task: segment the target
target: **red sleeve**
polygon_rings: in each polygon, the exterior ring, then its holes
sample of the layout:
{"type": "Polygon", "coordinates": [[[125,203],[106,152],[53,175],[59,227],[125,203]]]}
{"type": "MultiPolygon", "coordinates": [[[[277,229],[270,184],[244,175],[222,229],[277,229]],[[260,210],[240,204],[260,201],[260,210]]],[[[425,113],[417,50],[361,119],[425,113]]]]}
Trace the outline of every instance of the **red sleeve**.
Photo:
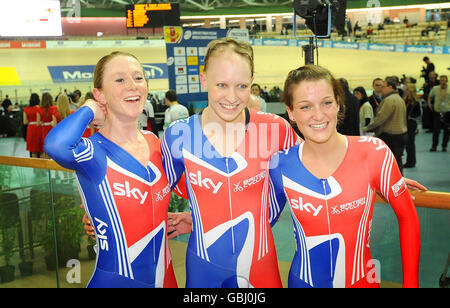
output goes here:
{"type": "Polygon", "coordinates": [[[376,162],[376,168],[371,168],[375,172],[372,175],[377,188],[390,204],[393,209],[398,220],[403,272],[403,287],[418,287],[418,272],[420,249],[420,229],[418,216],[413,201],[398,167],[396,160],[391,151],[381,139],[374,138],[375,147],[374,156],[372,162],[376,162]]]}
{"type": "Polygon", "coordinates": [[[280,146],[279,150],[284,150],[289,148],[303,141],[297,134],[290,124],[284,118],[277,116],[278,118],[277,119],[280,123],[280,128],[281,126],[279,139],[280,141],[280,146]]]}

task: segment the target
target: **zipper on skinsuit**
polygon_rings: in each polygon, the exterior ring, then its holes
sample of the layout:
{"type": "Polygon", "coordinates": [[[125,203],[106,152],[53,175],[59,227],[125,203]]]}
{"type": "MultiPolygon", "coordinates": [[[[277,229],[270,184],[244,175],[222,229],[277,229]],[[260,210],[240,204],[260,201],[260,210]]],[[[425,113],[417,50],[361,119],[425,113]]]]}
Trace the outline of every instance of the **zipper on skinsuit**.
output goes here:
{"type": "MultiPolygon", "coordinates": [[[[146,169],[147,170],[148,176],[148,180],[150,184],[150,197],[152,209],[152,230],[156,229],[155,228],[155,210],[153,196],[153,192],[152,190],[153,188],[151,184],[152,183],[151,176],[148,165],[146,169]]],[[[156,253],[155,240],[153,240],[153,262],[155,265],[156,261],[156,253]]]]}
{"type": "MultiPolygon", "coordinates": [[[[325,198],[326,211],[327,215],[328,236],[329,251],[330,259],[330,276],[331,274],[333,269],[332,253],[331,240],[331,228],[329,215],[328,206],[328,198],[325,198]]],[[[326,179],[321,179],[324,193],[324,197],[325,196],[327,195],[326,188],[326,179]]],[[[331,282],[331,276],[330,277],[329,276],[331,282]]]]}
{"type": "Polygon", "coordinates": [[[229,202],[230,221],[232,222],[231,228],[232,242],[232,252],[234,256],[236,250],[235,249],[234,229],[234,226],[232,221],[233,219],[232,205],[231,198],[231,187],[229,173],[229,157],[225,158],[227,173],[228,188],[229,202]]]}

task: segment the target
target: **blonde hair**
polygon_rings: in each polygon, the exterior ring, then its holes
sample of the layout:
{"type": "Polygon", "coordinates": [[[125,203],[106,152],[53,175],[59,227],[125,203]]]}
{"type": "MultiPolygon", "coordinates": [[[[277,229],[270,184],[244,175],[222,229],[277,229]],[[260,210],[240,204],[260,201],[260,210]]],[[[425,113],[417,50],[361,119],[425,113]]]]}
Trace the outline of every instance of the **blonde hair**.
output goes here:
{"type": "Polygon", "coordinates": [[[251,73],[252,78],[254,74],[254,53],[252,48],[250,44],[246,42],[240,41],[234,39],[229,37],[225,37],[211,41],[208,45],[207,51],[204,60],[204,71],[206,71],[208,66],[209,61],[211,57],[217,54],[221,54],[227,51],[231,51],[243,57],[248,61],[250,67],[251,73]]]}
{"type": "Polygon", "coordinates": [[[415,103],[419,101],[419,99],[417,94],[417,90],[415,84],[409,83],[406,85],[406,89],[411,95],[411,99],[412,97],[413,103],[415,103]]]}
{"type": "Polygon", "coordinates": [[[57,99],[56,104],[57,102],[57,107],[62,119],[66,118],[71,113],[69,97],[65,94],[60,94],[57,99]]]}

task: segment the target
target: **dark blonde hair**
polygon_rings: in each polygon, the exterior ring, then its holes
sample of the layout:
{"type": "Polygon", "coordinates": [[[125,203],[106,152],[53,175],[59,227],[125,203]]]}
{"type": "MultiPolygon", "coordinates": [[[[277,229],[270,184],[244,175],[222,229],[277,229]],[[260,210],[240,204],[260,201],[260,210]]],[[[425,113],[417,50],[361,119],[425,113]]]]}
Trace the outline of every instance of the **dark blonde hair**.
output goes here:
{"type": "Polygon", "coordinates": [[[335,98],[337,103],[339,107],[338,118],[339,123],[343,120],[345,112],[345,94],[339,81],[335,79],[333,75],[326,69],[322,67],[315,65],[305,65],[289,72],[284,84],[284,89],[282,97],[282,100],[290,110],[293,110],[293,92],[295,87],[304,81],[315,81],[324,80],[328,82],[332,87],[335,98]]]}
{"type": "Polygon", "coordinates": [[[65,94],[64,93],[59,95],[56,101],[58,110],[60,114],[62,119],[66,118],[71,112],[70,106],[70,102],[69,97],[65,94]]]}
{"type": "Polygon", "coordinates": [[[48,116],[48,111],[51,106],[52,106],[53,102],[53,98],[51,94],[47,92],[46,92],[42,94],[42,98],[40,104],[40,106],[46,110],[46,116],[48,116]]]}
{"type": "Polygon", "coordinates": [[[118,51],[114,51],[114,52],[102,57],[97,63],[94,70],[93,83],[94,81],[94,88],[102,89],[103,81],[105,67],[108,62],[114,58],[118,56],[124,56],[131,57],[137,60],[140,65],[143,72],[145,79],[146,77],[145,72],[140,62],[137,58],[137,57],[130,53],[118,51]]]}
{"type": "Polygon", "coordinates": [[[204,71],[206,71],[208,66],[209,58],[215,55],[223,53],[227,51],[231,51],[245,58],[249,62],[251,72],[251,76],[253,77],[254,71],[254,55],[253,50],[250,44],[246,42],[240,41],[234,39],[229,37],[225,37],[211,41],[208,45],[207,51],[204,60],[204,71]]]}

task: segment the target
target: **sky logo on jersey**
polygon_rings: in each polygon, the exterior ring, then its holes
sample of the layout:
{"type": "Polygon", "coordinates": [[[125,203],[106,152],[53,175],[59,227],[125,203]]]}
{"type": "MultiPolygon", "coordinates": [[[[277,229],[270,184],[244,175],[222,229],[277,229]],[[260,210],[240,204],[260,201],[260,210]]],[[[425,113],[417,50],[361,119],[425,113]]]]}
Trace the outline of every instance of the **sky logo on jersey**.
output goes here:
{"type": "MultiPolygon", "coordinates": [[[[94,73],[95,65],[80,65],[76,66],[48,66],[49,72],[54,83],[84,82],[92,82],[94,73]]],[[[168,79],[167,63],[142,63],[147,79],[168,79]]]]}
{"type": "Polygon", "coordinates": [[[94,219],[98,224],[96,227],[97,233],[97,237],[101,251],[102,250],[108,251],[108,240],[106,234],[105,236],[106,230],[106,229],[108,226],[106,223],[96,217],[94,217],[94,219]]]}
{"type": "Polygon", "coordinates": [[[210,178],[202,178],[202,174],[201,171],[197,171],[197,173],[191,172],[189,172],[189,177],[191,185],[192,184],[200,187],[204,187],[207,189],[213,189],[213,194],[216,194],[222,185],[223,183],[219,181],[216,185],[210,178]]]}
{"type": "Polygon", "coordinates": [[[132,197],[137,200],[140,201],[140,204],[144,204],[146,198],[148,194],[147,190],[143,192],[138,188],[132,188],[130,187],[130,183],[126,180],[124,184],[118,183],[113,183],[114,195],[121,196],[132,197]]]}
{"type": "Polygon", "coordinates": [[[298,209],[301,211],[305,211],[309,213],[313,213],[313,216],[317,216],[322,208],[324,206],[320,205],[319,205],[316,207],[310,203],[303,203],[303,201],[302,197],[297,198],[299,199],[290,199],[290,203],[292,208],[294,209],[298,209]]]}

